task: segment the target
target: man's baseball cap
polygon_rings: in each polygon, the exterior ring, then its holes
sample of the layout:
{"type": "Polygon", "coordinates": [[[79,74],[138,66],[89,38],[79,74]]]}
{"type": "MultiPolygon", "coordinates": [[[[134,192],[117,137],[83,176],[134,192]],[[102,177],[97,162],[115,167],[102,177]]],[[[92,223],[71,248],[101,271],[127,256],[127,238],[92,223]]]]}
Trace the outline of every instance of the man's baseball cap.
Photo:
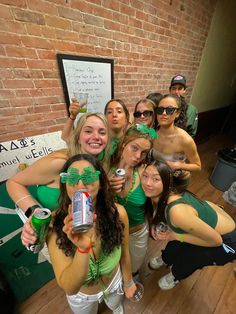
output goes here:
{"type": "Polygon", "coordinates": [[[185,89],[186,87],[186,78],[184,76],[180,75],[178,75],[174,76],[171,80],[171,82],[170,87],[174,85],[179,84],[184,86],[185,89]]]}

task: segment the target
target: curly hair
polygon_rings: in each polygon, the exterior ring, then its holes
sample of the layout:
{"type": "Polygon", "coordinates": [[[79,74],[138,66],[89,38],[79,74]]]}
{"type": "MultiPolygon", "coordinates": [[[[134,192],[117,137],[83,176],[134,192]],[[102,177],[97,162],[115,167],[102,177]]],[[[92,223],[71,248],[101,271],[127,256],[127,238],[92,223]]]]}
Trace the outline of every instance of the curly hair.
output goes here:
{"type": "MultiPolygon", "coordinates": [[[[66,172],[73,162],[87,160],[95,169],[100,171],[99,182],[100,180],[100,187],[97,195],[95,212],[97,217],[95,226],[97,234],[101,236],[101,246],[105,255],[109,255],[113,251],[115,247],[119,247],[121,245],[123,237],[124,225],[120,220],[118,210],[115,204],[113,196],[106,174],[98,160],[93,156],[86,154],[79,154],[72,157],[66,162],[61,171],[66,172]]],[[[74,255],[76,248],[72,242],[68,239],[66,235],[62,230],[64,224],[64,220],[68,213],[68,207],[71,203],[71,199],[68,196],[65,183],[60,183],[60,187],[61,193],[59,199],[59,209],[56,213],[53,225],[53,231],[57,233],[57,238],[56,242],[59,248],[64,251],[65,255],[68,256],[74,255]]]]}

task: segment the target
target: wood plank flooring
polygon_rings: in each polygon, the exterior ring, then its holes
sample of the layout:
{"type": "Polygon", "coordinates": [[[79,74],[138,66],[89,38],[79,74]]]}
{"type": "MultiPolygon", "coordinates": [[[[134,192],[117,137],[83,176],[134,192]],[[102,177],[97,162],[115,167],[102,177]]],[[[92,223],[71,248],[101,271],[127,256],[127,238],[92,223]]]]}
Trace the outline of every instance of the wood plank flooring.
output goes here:
{"type": "MultiPolygon", "coordinates": [[[[220,267],[214,266],[205,268],[196,272],[191,276],[177,285],[174,289],[167,291],[163,291],[159,288],[157,283],[159,278],[169,271],[164,267],[156,271],[150,271],[145,264],[141,277],[144,284],[145,290],[144,296],[139,302],[135,303],[125,300],[125,312],[131,314],[196,314],[236,314],[236,278],[232,269],[236,266],[236,262],[220,267]]],[[[218,135],[211,138],[206,142],[198,145],[198,149],[202,162],[202,171],[193,175],[189,189],[201,198],[209,200],[225,206],[226,211],[230,213],[236,220],[236,209],[225,202],[222,197],[222,192],[214,188],[210,183],[208,179],[213,169],[217,159],[217,151],[222,148],[227,147],[232,147],[234,144],[231,139],[224,135],[218,135]]],[[[66,300],[65,294],[57,285],[55,280],[52,280],[19,306],[19,314],[48,314],[52,313],[63,314],[70,314],[71,312],[66,300]]],[[[159,255],[161,250],[166,243],[162,241],[157,242],[150,239],[148,251],[146,259],[146,265],[150,257],[159,255]]],[[[112,312],[102,303],[99,307],[99,314],[108,314],[112,312]]]]}

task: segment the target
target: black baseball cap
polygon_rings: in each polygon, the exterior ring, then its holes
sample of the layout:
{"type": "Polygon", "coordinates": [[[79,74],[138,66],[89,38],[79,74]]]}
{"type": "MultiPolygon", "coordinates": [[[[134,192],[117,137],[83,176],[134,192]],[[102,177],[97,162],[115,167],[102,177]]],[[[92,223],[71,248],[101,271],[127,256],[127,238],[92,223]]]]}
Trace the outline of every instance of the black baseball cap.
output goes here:
{"type": "Polygon", "coordinates": [[[184,86],[185,89],[186,87],[186,78],[184,76],[180,75],[178,75],[174,76],[171,80],[171,82],[170,87],[174,85],[179,84],[184,86]]]}

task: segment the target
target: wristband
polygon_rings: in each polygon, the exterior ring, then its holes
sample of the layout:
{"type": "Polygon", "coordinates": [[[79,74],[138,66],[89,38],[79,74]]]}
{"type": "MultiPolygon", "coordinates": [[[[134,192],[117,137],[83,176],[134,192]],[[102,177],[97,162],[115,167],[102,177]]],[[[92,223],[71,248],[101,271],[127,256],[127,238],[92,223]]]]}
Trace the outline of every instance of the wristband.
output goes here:
{"type": "Polygon", "coordinates": [[[90,252],[90,251],[93,246],[93,244],[91,240],[90,239],[90,244],[88,248],[85,250],[83,250],[78,247],[77,246],[77,251],[82,254],[86,254],[90,252]]]}
{"type": "Polygon", "coordinates": [[[32,215],[36,208],[40,208],[40,206],[36,204],[34,205],[33,205],[27,208],[26,213],[25,211],[25,216],[28,218],[32,215]]]}
{"type": "Polygon", "coordinates": [[[133,279],[132,279],[126,283],[123,283],[123,287],[126,288],[127,288],[131,287],[134,283],[133,279]]]}
{"type": "Polygon", "coordinates": [[[69,120],[70,118],[73,122],[75,119],[76,118],[71,118],[69,115],[69,120]]]}

